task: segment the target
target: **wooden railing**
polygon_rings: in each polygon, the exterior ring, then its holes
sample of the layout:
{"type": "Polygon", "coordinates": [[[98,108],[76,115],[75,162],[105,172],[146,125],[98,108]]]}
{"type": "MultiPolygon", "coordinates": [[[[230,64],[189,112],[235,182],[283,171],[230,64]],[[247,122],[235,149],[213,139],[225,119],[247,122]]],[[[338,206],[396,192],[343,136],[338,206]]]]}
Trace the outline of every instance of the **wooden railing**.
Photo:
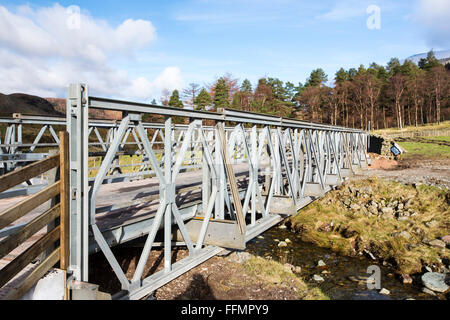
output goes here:
{"type": "MultiPolygon", "coordinates": [[[[47,227],[46,233],[28,248],[17,256],[0,270],[0,289],[4,286],[39,256],[44,255],[43,260],[22,280],[9,291],[4,299],[12,300],[21,298],[27,292],[53,267],[59,262],[59,269],[66,271],[68,266],[69,250],[69,159],[68,149],[69,140],[67,132],[59,132],[60,146],[59,153],[48,158],[17,170],[0,177],[0,193],[50,170],[59,167],[59,181],[54,182],[44,189],[0,213],[0,230],[12,224],[46,202],[52,200],[49,209],[0,241],[0,259],[6,256],[38,232],[47,227]]],[[[67,299],[67,288],[65,288],[65,296],[67,299]]]]}

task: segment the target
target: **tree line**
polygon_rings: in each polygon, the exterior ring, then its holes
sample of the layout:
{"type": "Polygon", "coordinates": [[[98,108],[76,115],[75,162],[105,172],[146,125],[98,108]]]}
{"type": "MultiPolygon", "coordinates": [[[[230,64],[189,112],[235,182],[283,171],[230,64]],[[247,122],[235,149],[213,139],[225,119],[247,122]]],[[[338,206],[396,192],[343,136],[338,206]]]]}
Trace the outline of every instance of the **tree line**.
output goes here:
{"type": "MultiPolygon", "coordinates": [[[[172,93],[164,91],[161,100],[162,105],[182,108],[187,107],[197,110],[215,111],[220,108],[228,108],[330,124],[365,129],[378,129],[392,127],[416,126],[428,123],[438,123],[448,118],[450,94],[450,64],[442,65],[432,51],[416,65],[413,61],[406,60],[402,63],[396,58],[391,59],[386,67],[373,63],[367,69],[362,65],[357,68],[341,69],[336,72],[331,86],[327,86],[329,76],[320,68],[312,71],[305,83],[294,84],[290,82],[284,82],[277,78],[266,77],[259,79],[254,89],[250,80],[246,79],[241,83],[228,74],[203,87],[198,84],[192,83],[180,92],[175,89],[172,93]]],[[[178,118],[176,122],[183,121],[178,118]]]]}

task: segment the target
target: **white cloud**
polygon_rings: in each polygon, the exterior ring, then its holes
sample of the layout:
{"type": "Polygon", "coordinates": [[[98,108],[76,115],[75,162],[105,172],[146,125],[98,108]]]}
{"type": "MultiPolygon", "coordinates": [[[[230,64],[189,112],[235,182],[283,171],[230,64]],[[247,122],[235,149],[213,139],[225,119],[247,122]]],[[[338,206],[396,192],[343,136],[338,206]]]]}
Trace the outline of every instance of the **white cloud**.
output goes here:
{"type": "Polygon", "coordinates": [[[366,10],[367,6],[364,1],[353,0],[348,1],[341,1],[336,4],[332,9],[323,14],[318,15],[317,18],[322,20],[339,21],[345,20],[366,15],[366,10]]]}
{"type": "Polygon", "coordinates": [[[0,5],[0,93],[22,92],[44,96],[65,96],[65,87],[71,82],[86,82],[96,94],[117,97],[147,99],[156,95],[164,88],[172,89],[183,84],[179,69],[175,67],[162,68],[161,74],[151,82],[143,76],[133,80],[128,73],[115,67],[111,61],[117,61],[121,59],[131,59],[156,40],[156,30],[150,21],[127,19],[117,27],[113,27],[105,21],[93,18],[86,12],[80,12],[75,28],[68,23],[74,13],[58,4],[51,7],[44,7],[35,10],[28,6],[20,6],[15,13],[0,5]]]}
{"type": "Polygon", "coordinates": [[[153,95],[161,93],[165,89],[172,91],[173,90],[182,88],[184,85],[184,83],[180,73],[180,69],[176,67],[167,67],[154,81],[150,82],[144,77],[140,77],[134,80],[132,86],[132,94],[138,98],[148,98],[153,95]]]}
{"type": "Polygon", "coordinates": [[[419,0],[417,4],[414,16],[418,22],[424,26],[428,43],[432,46],[441,46],[447,49],[450,44],[450,0],[419,0]]]}

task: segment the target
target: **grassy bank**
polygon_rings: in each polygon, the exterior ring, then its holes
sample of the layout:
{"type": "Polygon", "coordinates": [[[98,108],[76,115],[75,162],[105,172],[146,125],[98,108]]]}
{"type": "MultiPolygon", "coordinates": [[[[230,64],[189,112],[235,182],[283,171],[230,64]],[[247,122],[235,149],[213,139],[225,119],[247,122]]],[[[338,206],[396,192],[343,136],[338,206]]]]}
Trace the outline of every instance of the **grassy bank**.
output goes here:
{"type": "Polygon", "coordinates": [[[399,273],[419,273],[425,265],[437,270],[443,267],[442,260],[450,258],[450,250],[435,245],[437,239],[450,233],[450,209],[449,205],[450,197],[449,191],[424,185],[416,186],[409,186],[394,182],[388,182],[375,178],[371,178],[366,180],[354,181],[336,190],[329,192],[326,197],[313,203],[289,220],[287,224],[293,230],[301,234],[302,240],[314,243],[322,247],[326,247],[345,255],[365,254],[393,265],[399,273]]]}
{"type": "MultiPolygon", "coordinates": [[[[440,137],[429,137],[425,140],[430,140],[430,143],[420,142],[410,141],[412,142],[399,142],[400,146],[408,151],[404,155],[403,153],[402,158],[406,159],[414,157],[439,158],[450,158],[450,146],[445,145],[441,145],[435,142],[442,141],[450,141],[450,140],[436,140],[440,137]]],[[[449,136],[444,138],[450,138],[449,136]]]]}
{"type": "Polygon", "coordinates": [[[265,283],[270,284],[275,291],[278,286],[289,283],[294,289],[298,295],[298,299],[307,300],[329,300],[329,298],[318,288],[309,287],[301,278],[296,275],[286,266],[279,262],[265,259],[261,257],[252,257],[251,259],[245,262],[244,267],[250,275],[265,283]]]}

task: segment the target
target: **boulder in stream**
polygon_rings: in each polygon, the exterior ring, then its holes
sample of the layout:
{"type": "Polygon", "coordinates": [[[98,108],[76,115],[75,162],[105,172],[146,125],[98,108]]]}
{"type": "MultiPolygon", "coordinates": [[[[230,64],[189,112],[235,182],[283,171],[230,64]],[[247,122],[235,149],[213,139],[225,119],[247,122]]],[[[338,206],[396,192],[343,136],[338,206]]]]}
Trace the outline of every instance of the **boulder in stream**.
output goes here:
{"type": "Polygon", "coordinates": [[[433,291],[438,292],[444,293],[445,292],[449,289],[449,287],[446,283],[446,274],[434,272],[428,272],[423,275],[422,276],[422,281],[425,287],[433,291]]]}
{"type": "Polygon", "coordinates": [[[278,247],[287,247],[287,243],[285,241],[281,241],[278,243],[278,247]]]}
{"type": "Polygon", "coordinates": [[[313,278],[313,280],[317,282],[321,282],[325,281],[323,277],[319,275],[314,275],[313,278]]]}

